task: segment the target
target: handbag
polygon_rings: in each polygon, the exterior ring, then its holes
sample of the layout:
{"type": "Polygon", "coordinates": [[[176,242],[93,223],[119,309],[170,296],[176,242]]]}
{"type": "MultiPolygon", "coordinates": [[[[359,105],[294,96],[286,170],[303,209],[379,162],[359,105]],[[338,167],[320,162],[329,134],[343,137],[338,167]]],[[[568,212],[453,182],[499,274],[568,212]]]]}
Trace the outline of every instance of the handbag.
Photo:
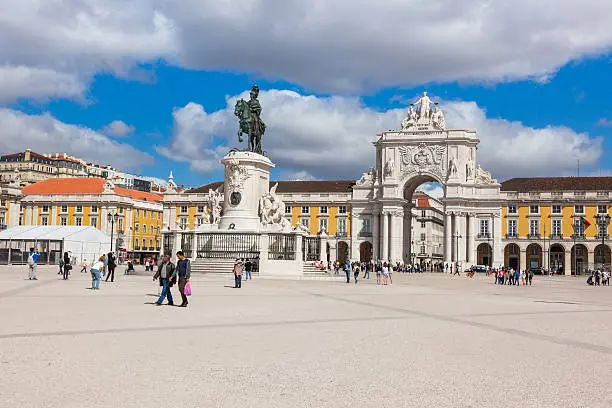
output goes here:
{"type": "Polygon", "coordinates": [[[184,293],[187,296],[191,296],[192,292],[190,282],[187,282],[185,286],[184,293]]]}

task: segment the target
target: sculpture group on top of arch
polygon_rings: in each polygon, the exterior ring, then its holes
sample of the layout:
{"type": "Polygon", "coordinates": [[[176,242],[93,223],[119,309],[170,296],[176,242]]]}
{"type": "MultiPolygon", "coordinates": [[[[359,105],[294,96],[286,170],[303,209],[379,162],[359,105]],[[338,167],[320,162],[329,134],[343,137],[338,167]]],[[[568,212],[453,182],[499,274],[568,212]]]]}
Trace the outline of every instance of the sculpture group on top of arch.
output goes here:
{"type": "Polygon", "coordinates": [[[438,107],[438,103],[433,101],[427,96],[427,92],[424,92],[422,97],[415,103],[410,104],[406,118],[401,123],[402,130],[412,130],[411,128],[415,127],[419,130],[425,130],[430,129],[443,131],[446,130],[446,124],[444,116],[442,112],[438,107]],[[416,110],[412,108],[416,106],[416,110]]]}

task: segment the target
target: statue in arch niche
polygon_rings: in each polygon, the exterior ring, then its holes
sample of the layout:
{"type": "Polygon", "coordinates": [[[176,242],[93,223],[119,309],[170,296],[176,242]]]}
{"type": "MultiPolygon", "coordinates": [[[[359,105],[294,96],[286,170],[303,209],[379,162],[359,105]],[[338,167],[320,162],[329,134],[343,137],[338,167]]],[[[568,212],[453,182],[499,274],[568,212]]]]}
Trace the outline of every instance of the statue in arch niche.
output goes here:
{"type": "Polygon", "coordinates": [[[449,164],[449,177],[451,177],[453,178],[457,176],[457,161],[455,157],[453,155],[450,159],[449,164]]]}

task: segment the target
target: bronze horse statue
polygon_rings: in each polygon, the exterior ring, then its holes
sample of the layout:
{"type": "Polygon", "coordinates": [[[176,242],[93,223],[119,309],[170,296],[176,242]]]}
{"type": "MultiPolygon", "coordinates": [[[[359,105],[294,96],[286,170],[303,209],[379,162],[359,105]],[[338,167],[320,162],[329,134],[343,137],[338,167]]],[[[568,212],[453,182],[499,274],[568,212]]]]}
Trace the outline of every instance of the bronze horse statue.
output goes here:
{"type": "Polygon", "coordinates": [[[249,150],[259,154],[263,154],[261,144],[261,140],[266,128],[266,126],[260,118],[258,114],[261,110],[258,101],[255,99],[256,106],[252,110],[250,103],[240,98],[235,105],[234,113],[239,119],[239,128],[237,133],[238,135],[239,142],[243,142],[242,135],[243,133],[248,135],[249,150]]]}

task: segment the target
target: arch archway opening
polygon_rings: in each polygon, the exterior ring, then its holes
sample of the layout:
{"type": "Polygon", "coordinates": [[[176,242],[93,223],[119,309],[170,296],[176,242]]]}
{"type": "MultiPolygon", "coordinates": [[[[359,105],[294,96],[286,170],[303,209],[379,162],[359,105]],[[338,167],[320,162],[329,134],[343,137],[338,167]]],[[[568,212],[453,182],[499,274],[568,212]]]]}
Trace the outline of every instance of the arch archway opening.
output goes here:
{"type": "Polygon", "coordinates": [[[588,251],[586,246],[582,244],[577,244],[572,247],[571,254],[571,275],[581,275],[587,273],[588,269],[588,251]]]}
{"type": "Polygon", "coordinates": [[[492,259],[493,251],[491,245],[487,243],[480,243],[477,248],[477,265],[483,266],[487,266],[492,267],[492,259]]]}
{"type": "Polygon", "coordinates": [[[538,243],[533,243],[527,246],[526,253],[527,269],[534,272],[541,273],[543,264],[542,263],[542,248],[538,243]]]}
{"type": "Polygon", "coordinates": [[[599,244],[595,249],[595,268],[607,271],[610,271],[611,261],[611,251],[609,246],[605,244],[599,244]]]}
{"type": "Polygon", "coordinates": [[[422,270],[431,271],[440,271],[444,270],[445,220],[445,210],[443,200],[445,193],[444,186],[432,176],[426,175],[417,175],[405,181],[403,189],[404,204],[403,213],[403,243],[395,243],[402,246],[403,263],[415,266],[419,265],[422,270]]]}
{"type": "Polygon", "coordinates": [[[338,261],[342,263],[347,261],[348,260],[349,252],[349,247],[347,243],[343,241],[339,241],[337,245],[337,255],[338,261]]]}
{"type": "Polygon", "coordinates": [[[373,248],[372,243],[368,241],[364,242],[362,242],[359,247],[360,258],[360,262],[369,262],[372,260],[373,248]]]}
{"type": "Polygon", "coordinates": [[[507,245],[504,249],[504,266],[512,268],[516,270],[520,268],[520,247],[516,244],[512,243],[507,245]]]}
{"type": "Polygon", "coordinates": [[[553,273],[558,274],[564,274],[565,270],[568,266],[565,263],[565,251],[564,247],[560,244],[552,244],[549,249],[549,268],[553,273]]]}

